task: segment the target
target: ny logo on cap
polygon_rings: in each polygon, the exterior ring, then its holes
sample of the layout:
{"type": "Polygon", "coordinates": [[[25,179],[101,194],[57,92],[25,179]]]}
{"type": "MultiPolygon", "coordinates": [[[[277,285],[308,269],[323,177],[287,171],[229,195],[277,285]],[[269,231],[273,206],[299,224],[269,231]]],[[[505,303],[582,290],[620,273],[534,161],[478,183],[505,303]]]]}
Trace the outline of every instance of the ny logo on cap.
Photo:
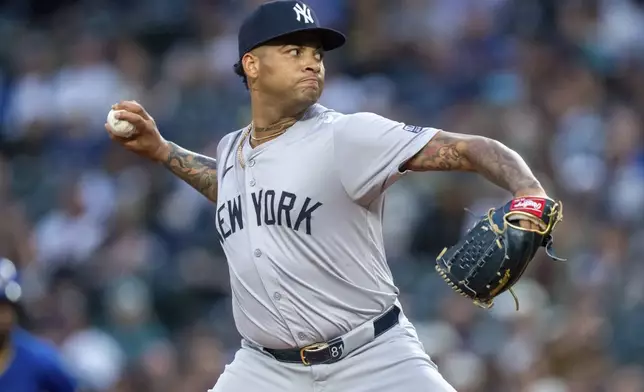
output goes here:
{"type": "Polygon", "coordinates": [[[300,22],[302,17],[304,18],[303,22],[306,23],[314,23],[314,20],[311,14],[311,11],[309,7],[304,4],[298,3],[292,8],[295,12],[297,17],[297,21],[300,22]]]}

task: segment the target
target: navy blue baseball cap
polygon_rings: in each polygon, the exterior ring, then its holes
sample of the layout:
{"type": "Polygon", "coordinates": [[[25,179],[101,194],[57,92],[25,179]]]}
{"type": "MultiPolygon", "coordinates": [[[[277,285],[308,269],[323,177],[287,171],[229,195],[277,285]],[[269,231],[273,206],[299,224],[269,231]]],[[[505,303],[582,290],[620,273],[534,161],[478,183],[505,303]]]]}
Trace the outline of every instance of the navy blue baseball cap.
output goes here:
{"type": "Polygon", "coordinates": [[[243,22],[240,28],[238,37],[239,53],[239,60],[249,51],[274,39],[299,32],[312,32],[318,36],[325,51],[336,49],[345,43],[346,37],[341,33],[333,29],[322,27],[314,11],[305,3],[298,1],[285,1],[279,0],[265,3],[256,8],[243,22]]]}

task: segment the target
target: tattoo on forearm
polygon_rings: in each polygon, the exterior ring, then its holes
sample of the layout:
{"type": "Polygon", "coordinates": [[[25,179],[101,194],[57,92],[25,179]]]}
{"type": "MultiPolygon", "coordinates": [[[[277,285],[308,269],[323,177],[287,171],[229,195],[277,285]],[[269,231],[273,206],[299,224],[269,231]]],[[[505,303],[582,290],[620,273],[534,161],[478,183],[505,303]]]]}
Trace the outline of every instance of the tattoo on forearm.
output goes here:
{"type": "Polygon", "coordinates": [[[170,149],[168,157],[163,163],[169,170],[213,202],[217,203],[217,183],[216,160],[212,158],[186,150],[170,142],[170,149]]]}
{"type": "Polygon", "coordinates": [[[481,137],[477,137],[472,140],[467,147],[467,153],[468,159],[476,170],[478,172],[490,181],[514,194],[521,190],[542,188],[541,186],[526,163],[520,155],[499,142],[491,139],[481,137]]]}
{"type": "Polygon", "coordinates": [[[416,171],[448,171],[452,170],[477,172],[495,184],[513,193],[521,190],[542,188],[540,184],[528,166],[519,154],[495,140],[483,137],[440,132],[415,156],[406,164],[404,168],[416,171]]]}

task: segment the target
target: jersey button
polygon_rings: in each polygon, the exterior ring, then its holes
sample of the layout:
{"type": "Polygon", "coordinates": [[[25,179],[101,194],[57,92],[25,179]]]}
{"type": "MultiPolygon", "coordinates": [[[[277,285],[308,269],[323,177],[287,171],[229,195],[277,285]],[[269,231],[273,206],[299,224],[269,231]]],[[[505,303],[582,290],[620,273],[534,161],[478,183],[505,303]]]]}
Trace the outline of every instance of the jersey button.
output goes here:
{"type": "Polygon", "coordinates": [[[254,256],[256,257],[260,257],[262,254],[261,250],[257,249],[255,249],[254,252],[254,256]]]}
{"type": "Polygon", "coordinates": [[[299,334],[298,332],[298,339],[304,341],[306,339],[306,335],[304,333],[300,332],[299,334]]]}
{"type": "Polygon", "coordinates": [[[273,296],[273,298],[277,301],[279,301],[281,298],[281,294],[279,292],[275,292],[273,296]]]}
{"type": "Polygon", "coordinates": [[[256,180],[254,179],[253,178],[250,182],[250,186],[253,187],[256,185],[256,180]]]}
{"type": "Polygon", "coordinates": [[[253,159],[251,159],[248,163],[250,167],[253,167],[255,164],[255,160],[253,159]]]}

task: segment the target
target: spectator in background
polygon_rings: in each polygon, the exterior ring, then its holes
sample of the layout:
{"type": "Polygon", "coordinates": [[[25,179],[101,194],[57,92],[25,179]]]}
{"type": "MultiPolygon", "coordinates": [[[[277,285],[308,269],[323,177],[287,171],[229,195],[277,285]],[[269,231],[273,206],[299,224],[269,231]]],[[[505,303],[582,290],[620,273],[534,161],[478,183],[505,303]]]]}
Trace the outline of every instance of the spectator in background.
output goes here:
{"type": "Polygon", "coordinates": [[[2,371],[0,375],[0,389],[7,391],[42,392],[76,392],[76,381],[59,357],[56,348],[38,339],[19,327],[17,318],[22,294],[15,265],[8,258],[0,258],[0,367],[2,371]]]}
{"type": "Polygon", "coordinates": [[[35,228],[37,249],[38,254],[37,258],[39,262],[53,268],[55,264],[80,263],[89,258],[99,247],[104,239],[105,234],[100,222],[89,215],[87,208],[82,197],[80,185],[76,180],[61,183],[58,196],[58,208],[45,215],[35,228]]]}

